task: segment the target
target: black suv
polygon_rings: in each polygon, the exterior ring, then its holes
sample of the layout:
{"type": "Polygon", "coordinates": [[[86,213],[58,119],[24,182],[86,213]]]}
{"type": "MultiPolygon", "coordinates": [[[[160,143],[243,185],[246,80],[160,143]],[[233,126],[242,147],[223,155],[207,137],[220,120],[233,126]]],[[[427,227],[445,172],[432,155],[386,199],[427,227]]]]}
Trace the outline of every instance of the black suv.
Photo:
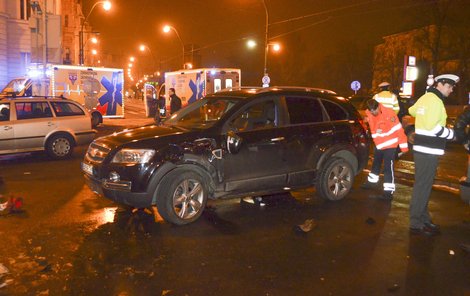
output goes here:
{"type": "Polygon", "coordinates": [[[82,164],[90,189],[116,202],[140,208],[156,205],[161,216],[169,222],[180,225],[195,221],[204,210],[207,199],[266,195],[315,185],[320,196],[329,200],[339,200],[345,197],[351,189],[354,177],[367,165],[370,140],[358,113],[347,100],[330,91],[310,88],[274,87],[270,88],[238,88],[212,94],[185,107],[166,120],[163,126],[151,125],[124,131],[96,139],[89,147],[82,164]]]}

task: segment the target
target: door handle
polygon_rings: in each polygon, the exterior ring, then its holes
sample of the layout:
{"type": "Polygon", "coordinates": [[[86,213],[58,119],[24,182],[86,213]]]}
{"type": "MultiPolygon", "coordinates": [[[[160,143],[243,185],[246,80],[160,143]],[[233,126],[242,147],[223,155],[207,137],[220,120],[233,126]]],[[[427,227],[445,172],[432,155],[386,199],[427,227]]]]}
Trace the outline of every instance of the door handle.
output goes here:
{"type": "Polygon", "coordinates": [[[48,126],[53,126],[55,124],[52,122],[48,122],[48,126]]]}
{"type": "Polygon", "coordinates": [[[282,141],[286,138],[282,137],[276,137],[278,138],[273,138],[272,137],[271,142],[277,142],[282,141]]]}
{"type": "Polygon", "coordinates": [[[330,134],[334,132],[331,130],[327,130],[325,131],[321,131],[320,134],[330,134]]]}
{"type": "Polygon", "coordinates": [[[13,129],[12,128],[12,126],[4,126],[4,129],[5,131],[13,129]]]}

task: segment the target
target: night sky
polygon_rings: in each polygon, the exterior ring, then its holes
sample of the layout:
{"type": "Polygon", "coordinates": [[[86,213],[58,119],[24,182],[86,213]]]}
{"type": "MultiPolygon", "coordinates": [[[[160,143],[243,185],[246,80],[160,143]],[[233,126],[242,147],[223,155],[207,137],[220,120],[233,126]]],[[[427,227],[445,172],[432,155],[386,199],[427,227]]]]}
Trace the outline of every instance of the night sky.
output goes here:
{"type": "MultiPolygon", "coordinates": [[[[365,86],[370,85],[372,53],[375,45],[381,42],[381,37],[419,26],[430,21],[428,16],[430,7],[437,1],[421,0],[368,0],[324,0],[265,0],[269,14],[269,39],[282,44],[282,52],[268,54],[268,71],[273,85],[302,85],[343,90],[348,88],[351,80],[361,80],[365,86]],[[326,73],[332,72],[333,66],[352,58],[356,61],[353,64],[345,67],[342,77],[326,77],[326,73]]],[[[149,52],[144,55],[138,51],[138,44],[143,43],[148,45],[157,61],[161,62],[161,70],[176,70],[180,65],[182,51],[180,42],[174,33],[166,34],[162,32],[163,25],[168,23],[175,27],[185,44],[195,44],[200,46],[201,63],[200,67],[234,67],[242,69],[242,84],[247,85],[259,85],[263,74],[264,50],[265,11],[262,0],[112,0],[113,6],[111,11],[106,13],[97,6],[89,19],[94,28],[101,32],[102,51],[119,55],[124,59],[132,55],[138,57],[141,64],[141,68],[149,72],[153,62],[149,52]],[[249,50],[246,45],[246,38],[257,39],[258,47],[254,50],[249,50]]],[[[83,0],[86,14],[95,0],[83,0]]]]}

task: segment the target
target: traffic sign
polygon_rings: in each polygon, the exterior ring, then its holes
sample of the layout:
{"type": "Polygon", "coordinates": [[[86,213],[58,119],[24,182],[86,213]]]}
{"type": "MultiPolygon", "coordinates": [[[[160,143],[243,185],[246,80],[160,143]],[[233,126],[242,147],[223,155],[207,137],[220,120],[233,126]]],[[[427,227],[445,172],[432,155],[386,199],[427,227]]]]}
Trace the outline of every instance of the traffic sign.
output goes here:
{"type": "Polygon", "coordinates": [[[351,89],[357,92],[361,87],[361,85],[359,81],[352,81],[351,85],[351,89]]]}
{"type": "Polygon", "coordinates": [[[265,75],[264,75],[262,79],[263,87],[269,87],[270,79],[270,78],[267,74],[265,75]]]}

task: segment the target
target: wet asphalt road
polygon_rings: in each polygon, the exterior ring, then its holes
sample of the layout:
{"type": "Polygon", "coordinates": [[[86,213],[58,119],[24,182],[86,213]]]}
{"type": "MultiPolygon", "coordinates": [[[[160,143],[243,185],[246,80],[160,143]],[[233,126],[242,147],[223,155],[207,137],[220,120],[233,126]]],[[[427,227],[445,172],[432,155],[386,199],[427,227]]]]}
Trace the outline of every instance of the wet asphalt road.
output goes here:
{"type": "MultiPolygon", "coordinates": [[[[345,200],[338,202],[326,202],[317,197],[313,189],[264,198],[265,206],[234,200],[211,202],[202,217],[195,223],[180,228],[159,221],[149,212],[141,211],[135,212],[98,197],[85,186],[79,165],[85,150],[82,146],[69,161],[51,161],[41,154],[28,155],[0,160],[0,173],[4,183],[0,187],[1,192],[24,197],[24,213],[0,216],[0,287],[0,295],[389,295],[470,295],[470,254],[459,248],[462,243],[470,244],[470,207],[464,204],[457,195],[450,192],[433,190],[430,206],[434,222],[441,224],[443,234],[436,237],[409,236],[408,231],[408,207],[412,188],[399,183],[393,203],[374,200],[368,197],[371,192],[358,188],[365,177],[365,172],[357,177],[353,191],[345,200]],[[295,231],[295,226],[308,219],[314,219],[315,227],[306,234],[295,231]]],[[[100,131],[107,132],[117,127],[104,126],[100,131]]]]}

